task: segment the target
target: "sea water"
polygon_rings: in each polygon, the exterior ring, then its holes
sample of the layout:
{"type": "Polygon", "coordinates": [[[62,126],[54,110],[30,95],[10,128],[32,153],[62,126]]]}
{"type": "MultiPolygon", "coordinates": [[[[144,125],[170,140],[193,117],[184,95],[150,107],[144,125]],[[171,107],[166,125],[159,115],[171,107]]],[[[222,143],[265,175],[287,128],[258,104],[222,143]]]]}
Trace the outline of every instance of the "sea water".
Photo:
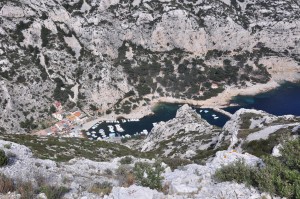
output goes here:
{"type": "Polygon", "coordinates": [[[278,116],[283,115],[290,114],[300,116],[300,84],[287,82],[283,84],[279,87],[275,89],[268,92],[259,94],[254,96],[237,96],[232,99],[231,103],[239,105],[235,107],[230,107],[223,109],[231,113],[233,113],[239,109],[244,108],[262,110],[267,112],[278,116]]]}
{"type": "MultiPolygon", "coordinates": [[[[250,109],[252,108],[265,111],[271,114],[278,115],[292,114],[295,115],[300,116],[300,84],[286,83],[281,86],[271,91],[253,96],[237,96],[232,99],[231,104],[238,104],[238,106],[223,108],[227,111],[231,113],[235,113],[238,109],[242,108],[246,108],[250,109]]],[[[131,122],[121,123],[121,120],[118,120],[121,126],[124,130],[124,132],[118,134],[118,136],[126,135],[127,134],[131,135],[142,132],[144,130],[150,132],[153,127],[153,123],[164,122],[174,118],[178,109],[182,106],[181,104],[161,103],[153,109],[154,114],[146,116],[142,118],[137,122],[131,122]]],[[[222,128],[229,119],[228,117],[218,112],[216,112],[211,109],[205,109],[194,107],[192,107],[196,112],[198,114],[209,123],[222,128]]],[[[89,129],[90,132],[95,131],[98,133],[98,129],[104,129],[107,135],[109,134],[108,125],[116,125],[114,124],[108,124],[104,122],[95,129],[89,129]]]]}

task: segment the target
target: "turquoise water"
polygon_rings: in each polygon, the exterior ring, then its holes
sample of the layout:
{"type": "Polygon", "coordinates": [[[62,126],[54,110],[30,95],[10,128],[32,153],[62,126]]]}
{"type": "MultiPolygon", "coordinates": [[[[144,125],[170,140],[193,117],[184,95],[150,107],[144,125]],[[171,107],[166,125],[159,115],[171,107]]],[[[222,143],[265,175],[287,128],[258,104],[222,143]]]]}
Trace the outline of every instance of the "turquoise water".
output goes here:
{"type": "MultiPolygon", "coordinates": [[[[265,111],[272,114],[277,115],[293,114],[294,115],[300,116],[300,84],[285,83],[278,88],[268,92],[254,96],[240,96],[234,97],[231,103],[238,104],[238,106],[225,108],[223,109],[231,113],[235,112],[241,108],[252,108],[265,111]]],[[[120,125],[125,131],[121,133],[117,133],[117,136],[121,136],[127,134],[132,135],[140,132],[144,130],[150,132],[153,127],[153,123],[156,123],[162,121],[167,121],[175,117],[178,108],[182,105],[178,104],[172,104],[164,103],[158,105],[155,109],[153,115],[146,116],[142,118],[137,122],[128,122],[122,123],[122,120],[118,120],[120,125]]],[[[223,128],[224,124],[230,119],[228,117],[221,114],[210,109],[204,109],[193,107],[196,112],[209,123],[223,128]]],[[[109,132],[108,125],[116,125],[114,124],[101,123],[96,129],[89,129],[90,132],[93,131],[99,132],[99,129],[103,129],[108,137],[109,132]]],[[[101,135],[97,133],[98,137],[101,135]]]]}

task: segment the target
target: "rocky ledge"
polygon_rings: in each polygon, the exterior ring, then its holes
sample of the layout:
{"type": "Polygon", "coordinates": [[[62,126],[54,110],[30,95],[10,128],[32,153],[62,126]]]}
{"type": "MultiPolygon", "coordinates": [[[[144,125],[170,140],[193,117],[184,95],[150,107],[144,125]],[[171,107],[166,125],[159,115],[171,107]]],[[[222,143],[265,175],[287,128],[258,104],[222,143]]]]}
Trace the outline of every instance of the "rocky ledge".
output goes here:
{"type": "MultiPolygon", "coordinates": [[[[49,160],[42,160],[33,157],[30,149],[24,146],[0,140],[0,148],[5,150],[6,154],[12,154],[8,165],[0,168],[0,172],[11,178],[15,181],[29,181],[37,184],[42,176],[49,184],[56,185],[62,185],[70,189],[68,193],[64,195],[64,198],[79,198],[83,199],[92,198],[102,198],[111,199],[115,198],[122,199],[145,199],[172,198],[176,199],[187,198],[212,198],[218,196],[229,199],[238,196],[238,198],[259,198],[263,196],[267,196],[267,194],[261,193],[254,189],[241,184],[225,182],[226,183],[216,183],[212,177],[215,171],[223,165],[226,165],[239,159],[244,159],[247,164],[254,165],[262,160],[250,154],[242,154],[235,151],[218,151],[214,159],[204,165],[191,164],[171,171],[172,170],[164,165],[165,169],[162,174],[163,180],[163,184],[166,188],[164,193],[145,187],[134,184],[124,187],[119,183],[118,178],[115,174],[121,165],[119,157],[108,162],[97,162],[84,159],[74,159],[64,163],[59,163],[49,160]],[[110,193],[101,196],[92,192],[90,188],[93,184],[105,181],[111,183],[113,187],[110,193]],[[10,145],[9,149],[6,145],[10,145]],[[112,171],[109,174],[108,170],[112,171]]],[[[133,161],[127,165],[129,167],[138,161],[153,162],[154,160],[137,159],[133,157],[133,161]]],[[[13,198],[20,198],[20,194],[12,193],[0,196],[2,197],[13,198]]],[[[45,197],[45,194],[40,194],[39,197],[45,197]]]]}

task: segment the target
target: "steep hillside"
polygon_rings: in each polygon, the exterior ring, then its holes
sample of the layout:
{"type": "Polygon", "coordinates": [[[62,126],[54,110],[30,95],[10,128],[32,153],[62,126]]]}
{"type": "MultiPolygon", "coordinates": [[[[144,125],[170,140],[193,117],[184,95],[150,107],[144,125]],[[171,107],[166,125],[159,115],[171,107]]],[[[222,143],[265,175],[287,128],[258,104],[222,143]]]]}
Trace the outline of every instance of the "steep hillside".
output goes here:
{"type": "Polygon", "coordinates": [[[47,1],[27,0],[5,0],[0,2],[0,118],[1,132],[22,133],[37,128],[42,128],[41,123],[47,119],[51,105],[55,100],[62,102],[67,109],[77,106],[90,113],[90,108],[98,110],[100,114],[105,113],[109,108],[117,113],[127,112],[144,104],[142,96],[150,93],[156,96],[171,96],[175,98],[202,100],[223,91],[226,86],[250,86],[256,83],[265,83],[269,81],[294,80],[299,78],[299,51],[300,47],[299,36],[299,2],[291,0],[278,1],[252,0],[239,1],[234,0],[184,1],[179,0],[157,1],[136,0],[132,1],[118,0],[75,0],[71,1],[51,0],[47,1]]]}

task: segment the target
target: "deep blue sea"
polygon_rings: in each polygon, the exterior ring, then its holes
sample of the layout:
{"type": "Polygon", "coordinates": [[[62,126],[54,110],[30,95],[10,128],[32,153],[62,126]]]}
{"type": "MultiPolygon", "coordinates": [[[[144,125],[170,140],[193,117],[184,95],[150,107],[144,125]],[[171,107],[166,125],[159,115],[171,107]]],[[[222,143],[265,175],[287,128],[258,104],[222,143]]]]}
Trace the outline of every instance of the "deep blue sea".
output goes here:
{"type": "Polygon", "coordinates": [[[232,99],[231,103],[240,105],[236,107],[230,107],[223,109],[229,112],[233,113],[241,108],[245,108],[262,110],[275,115],[282,115],[291,114],[295,115],[300,116],[300,84],[292,83],[285,83],[277,88],[268,92],[260,94],[253,96],[237,96],[232,99]]]}
{"type": "MultiPolygon", "coordinates": [[[[225,108],[223,109],[231,113],[237,112],[236,111],[241,108],[252,108],[265,111],[272,114],[276,115],[280,115],[291,114],[300,116],[300,84],[286,83],[278,88],[271,91],[253,96],[237,96],[232,99],[231,103],[238,104],[238,106],[225,108]]],[[[132,135],[140,132],[144,130],[150,132],[153,127],[153,123],[156,123],[162,121],[167,121],[175,117],[176,112],[181,105],[177,104],[162,103],[155,107],[153,115],[146,116],[142,118],[137,122],[127,122],[123,123],[119,120],[121,126],[125,131],[122,133],[117,133],[117,136],[121,136],[127,134],[132,135]]],[[[228,117],[221,114],[210,109],[204,109],[193,107],[196,112],[209,123],[223,128],[224,124],[230,119],[228,117]]],[[[96,131],[98,136],[101,136],[98,133],[99,129],[103,129],[108,136],[109,132],[108,125],[116,125],[114,124],[108,124],[104,122],[95,129],[89,129],[89,132],[96,131]]]]}

